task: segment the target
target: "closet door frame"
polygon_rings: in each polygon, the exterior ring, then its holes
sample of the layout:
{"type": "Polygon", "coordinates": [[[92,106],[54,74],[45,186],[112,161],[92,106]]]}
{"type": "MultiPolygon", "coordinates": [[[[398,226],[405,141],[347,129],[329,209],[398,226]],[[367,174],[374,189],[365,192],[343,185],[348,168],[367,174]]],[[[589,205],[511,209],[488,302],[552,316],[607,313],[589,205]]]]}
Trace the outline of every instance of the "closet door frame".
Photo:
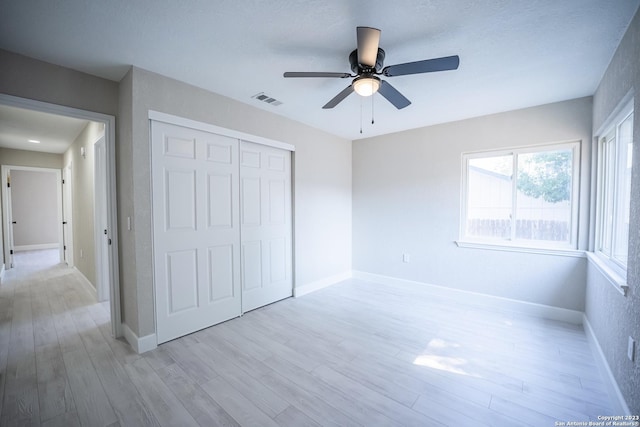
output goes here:
{"type": "MultiPolygon", "coordinates": [[[[148,117],[150,121],[157,121],[179,126],[190,128],[233,138],[289,151],[295,153],[295,146],[291,144],[230,129],[177,116],[152,110],[149,110],[148,117]]],[[[292,170],[292,180],[293,178],[293,168],[292,170]]]]}

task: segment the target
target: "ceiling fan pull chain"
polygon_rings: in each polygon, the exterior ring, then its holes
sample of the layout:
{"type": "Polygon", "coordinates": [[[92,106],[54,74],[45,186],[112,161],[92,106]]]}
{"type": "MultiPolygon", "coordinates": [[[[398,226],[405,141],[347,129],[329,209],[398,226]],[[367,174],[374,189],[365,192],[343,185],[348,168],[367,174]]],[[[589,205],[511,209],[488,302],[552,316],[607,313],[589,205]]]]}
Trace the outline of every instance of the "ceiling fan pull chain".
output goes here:
{"type": "Polygon", "coordinates": [[[360,134],[364,133],[363,132],[362,125],[362,96],[360,99],[360,134]]]}
{"type": "Polygon", "coordinates": [[[371,96],[372,104],[372,114],[371,123],[373,126],[374,122],[374,102],[375,94],[371,96]]]}

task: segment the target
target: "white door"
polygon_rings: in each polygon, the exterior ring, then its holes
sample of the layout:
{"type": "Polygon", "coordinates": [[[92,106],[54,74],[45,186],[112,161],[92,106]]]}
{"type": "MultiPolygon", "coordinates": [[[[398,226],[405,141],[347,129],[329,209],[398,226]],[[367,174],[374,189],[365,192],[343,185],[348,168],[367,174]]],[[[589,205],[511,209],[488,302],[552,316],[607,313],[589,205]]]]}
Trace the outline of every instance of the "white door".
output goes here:
{"type": "Polygon", "coordinates": [[[73,255],[72,217],[72,165],[70,162],[63,170],[63,182],[62,186],[63,208],[62,212],[63,216],[62,222],[63,226],[63,248],[64,260],[70,268],[74,266],[73,255]]]}
{"type": "Polygon", "coordinates": [[[154,245],[154,274],[158,344],[241,315],[240,269],[240,234],[237,213],[239,208],[238,187],[238,140],[196,130],[152,121],[152,162],[154,245]]]}
{"type": "Polygon", "coordinates": [[[96,277],[97,281],[96,285],[97,297],[99,302],[109,301],[110,296],[110,284],[108,250],[109,238],[107,221],[106,156],[106,150],[105,139],[103,135],[94,145],[94,207],[95,251],[96,277]]]}
{"type": "Polygon", "coordinates": [[[291,155],[289,151],[243,141],[240,146],[242,271],[242,310],[245,312],[288,297],[292,295],[292,251],[291,190],[291,155]]]}

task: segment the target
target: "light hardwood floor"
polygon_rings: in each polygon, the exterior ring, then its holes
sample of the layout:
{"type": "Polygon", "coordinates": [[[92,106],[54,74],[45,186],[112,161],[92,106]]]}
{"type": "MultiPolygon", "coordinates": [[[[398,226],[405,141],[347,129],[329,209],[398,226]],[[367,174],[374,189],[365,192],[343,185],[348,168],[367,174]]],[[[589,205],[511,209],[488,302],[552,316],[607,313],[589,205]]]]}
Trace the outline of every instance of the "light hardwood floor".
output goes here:
{"type": "Polygon", "coordinates": [[[556,421],[584,421],[612,413],[610,402],[596,368],[581,326],[497,312],[486,308],[427,296],[419,288],[393,287],[352,280],[297,299],[284,300],[222,324],[176,340],[143,355],[136,355],[124,341],[111,339],[108,313],[103,305],[93,302],[76,271],[55,263],[55,252],[36,252],[17,255],[17,268],[8,272],[0,288],[0,425],[87,426],[370,426],[520,426],[554,426],[556,421]]]}

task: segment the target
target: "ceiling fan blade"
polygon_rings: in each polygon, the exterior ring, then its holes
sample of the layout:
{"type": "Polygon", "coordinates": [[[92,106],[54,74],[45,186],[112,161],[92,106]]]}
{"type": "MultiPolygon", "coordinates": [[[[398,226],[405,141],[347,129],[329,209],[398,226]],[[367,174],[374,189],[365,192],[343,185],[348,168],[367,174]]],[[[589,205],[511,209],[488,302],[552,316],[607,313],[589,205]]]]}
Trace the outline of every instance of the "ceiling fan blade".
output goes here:
{"type": "Polygon", "coordinates": [[[349,95],[354,91],[353,86],[354,85],[350,85],[347,87],[321,108],[325,109],[329,109],[333,108],[337,105],[349,95]]]}
{"type": "Polygon", "coordinates": [[[398,91],[392,85],[385,81],[382,81],[378,92],[384,97],[398,109],[404,108],[410,105],[412,103],[398,91]]]}
{"type": "Polygon", "coordinates": [[[378,52],[380,36],[381,31],[379,29],[368,27],[357,27],[357,43],[358,63],[363,66],[372,68],[375,67],[378,52]]]}
{"type": "Polygon", "coordinates": [[[303,77],[301,78],[310,77],[336,78],[344,78],[353,77],[349,73],[327,72],[286,72],[282,75],[286,78],[294,78],[303,77]]]}
{"type": "Polygon", "coordinates": [[[385,67],[382,72],[385,76],[389,77],[414,74],[433,72],[451,70],[457,69],[459,65],[459,57],[455,55],[452,56],[426,60],[400,64],[385,67]]]}

